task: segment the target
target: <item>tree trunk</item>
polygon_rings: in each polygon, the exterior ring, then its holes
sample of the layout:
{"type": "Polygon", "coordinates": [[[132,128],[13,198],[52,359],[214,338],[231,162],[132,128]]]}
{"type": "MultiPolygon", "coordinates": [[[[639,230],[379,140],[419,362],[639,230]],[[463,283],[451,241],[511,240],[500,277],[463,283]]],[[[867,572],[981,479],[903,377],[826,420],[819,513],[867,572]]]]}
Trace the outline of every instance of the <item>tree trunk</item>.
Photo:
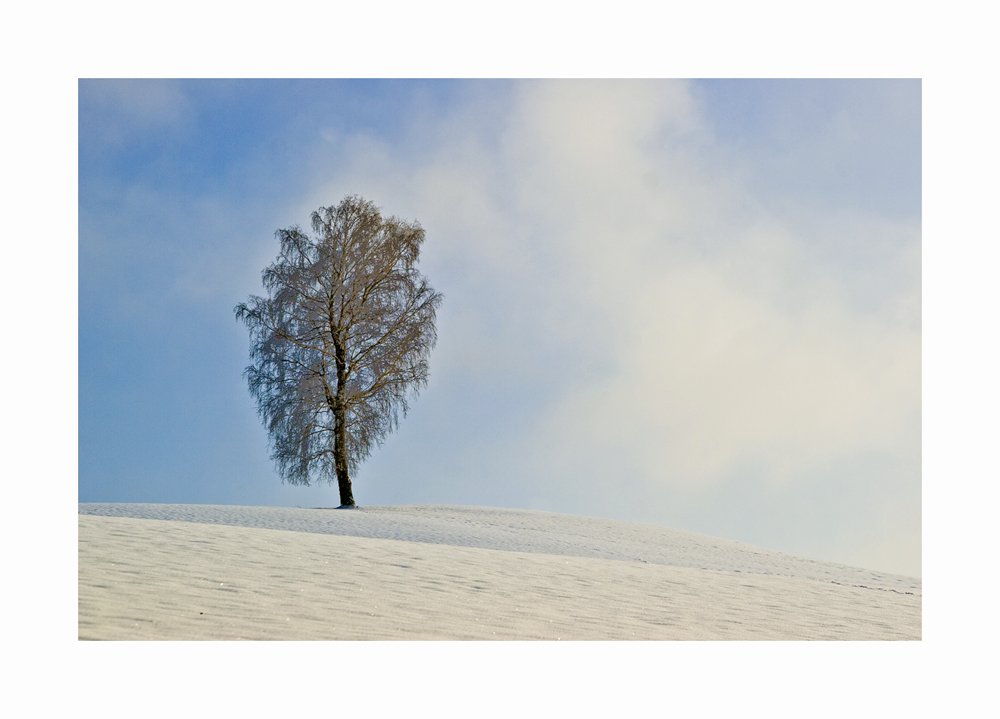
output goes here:
{"type": "Polygon", "coordinates": [[[337,387],[334,402],[335,435],[334,440],[334,456],[341,506],[355,506],[348,469],[346,453],[346,427],[344,398],[346,387],[346,360],[343,348],[339,342],[335,342],[337,377],[337,387]]]}

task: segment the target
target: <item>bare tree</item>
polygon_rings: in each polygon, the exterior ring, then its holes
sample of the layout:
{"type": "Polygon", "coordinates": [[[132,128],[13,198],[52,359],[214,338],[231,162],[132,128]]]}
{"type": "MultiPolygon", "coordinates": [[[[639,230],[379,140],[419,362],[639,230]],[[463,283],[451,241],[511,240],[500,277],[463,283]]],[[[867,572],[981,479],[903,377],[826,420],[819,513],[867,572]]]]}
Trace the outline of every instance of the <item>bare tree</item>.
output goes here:
{"type": "Polygon", "coordinates": [[[270,436],[272,455],[283,481],[308,486],[311,478],[338,484],[342,506],[354,506],[350,475],[390,431],[398,427],[399,413],[407,414],[409,397],[427,384],[429,352],[436,342],[435,317],[442,298],[415,268],[425,233],[418,223],[382,217],[378,208],[358,196],[348,196],[337,207],[322,207],[312,214],[313,239],[296,226],[276,231],[281,247],[277,260],[261,273],[267,298],[252,296],[235,308],[236,317],[247,324],[251,337],[250,360],[244,375],[270,436]]]}

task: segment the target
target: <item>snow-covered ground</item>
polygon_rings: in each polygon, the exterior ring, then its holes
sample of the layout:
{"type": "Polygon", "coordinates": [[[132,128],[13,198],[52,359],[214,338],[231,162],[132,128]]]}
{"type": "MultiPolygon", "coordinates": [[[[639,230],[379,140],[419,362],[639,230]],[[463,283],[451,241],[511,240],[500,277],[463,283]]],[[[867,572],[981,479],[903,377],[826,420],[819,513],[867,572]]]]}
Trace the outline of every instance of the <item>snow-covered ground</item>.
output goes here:
{"type": "Polygon", "coordinates": [[[79,638],[84,639],[798,639],[921,639],[921,580],[796,557],[735,542],[650,525],[523,510],[437,506],[369,507],[351,510],[152,504],[79,504],[79,638]]]}

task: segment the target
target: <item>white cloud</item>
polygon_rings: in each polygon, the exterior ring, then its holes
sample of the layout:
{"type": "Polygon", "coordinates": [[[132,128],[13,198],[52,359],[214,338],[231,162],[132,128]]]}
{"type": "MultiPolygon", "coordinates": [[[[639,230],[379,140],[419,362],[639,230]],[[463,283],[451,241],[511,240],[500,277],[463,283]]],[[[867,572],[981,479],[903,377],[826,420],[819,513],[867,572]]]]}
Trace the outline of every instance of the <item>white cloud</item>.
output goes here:
{"type": "Polygon", "coordinates": [[[630,327],[615,343],[619,369],[605,380],[568,392],[547,421],[542,441],[548,447],[570,444],[563,452],[586,461],[593,456],[629,457],[650,481],[677,484],[716,482],[746,466],[756,467],[773,483],[807,476],[845,455],[869,451],[901,452],[920,415],[920,337],[914,330],[896,329],[879,318],[859,318],[832,301],[816,301],[802,307],[782,308],[759,296],[738,290],[718,265],[703,263],[683,266],[633,292],[621,287],[630,327]]]}

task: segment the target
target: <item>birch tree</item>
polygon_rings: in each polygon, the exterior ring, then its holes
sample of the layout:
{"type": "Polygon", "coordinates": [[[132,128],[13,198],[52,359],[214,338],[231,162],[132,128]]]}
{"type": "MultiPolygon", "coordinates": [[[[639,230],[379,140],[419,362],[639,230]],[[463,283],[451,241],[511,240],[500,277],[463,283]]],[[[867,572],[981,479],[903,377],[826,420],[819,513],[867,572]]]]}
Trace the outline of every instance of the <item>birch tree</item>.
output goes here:
{"type": "Polygon", "coordinates": [[[393,217],[383,218],[378,208],[358,196],[349,196],[335,207],[321,207],[311,215],[312,238],[296,226],[275,232],[281,248],[277,259],[261,273],[267,297],[252,296],[235,308],[236,317],[247,324],[250,335],[250,364],[244,373],[261,419],[268,429],[273,459],[282,481],[309,486],[311,479],[338,483],[341,506],[355,506],[350,476],[406,414],[409,402],[428,381],[428,356],[436,341],[435,319],[442,297],[415,268],[425,233],[417,222],[409,223],[393,217]]]}

